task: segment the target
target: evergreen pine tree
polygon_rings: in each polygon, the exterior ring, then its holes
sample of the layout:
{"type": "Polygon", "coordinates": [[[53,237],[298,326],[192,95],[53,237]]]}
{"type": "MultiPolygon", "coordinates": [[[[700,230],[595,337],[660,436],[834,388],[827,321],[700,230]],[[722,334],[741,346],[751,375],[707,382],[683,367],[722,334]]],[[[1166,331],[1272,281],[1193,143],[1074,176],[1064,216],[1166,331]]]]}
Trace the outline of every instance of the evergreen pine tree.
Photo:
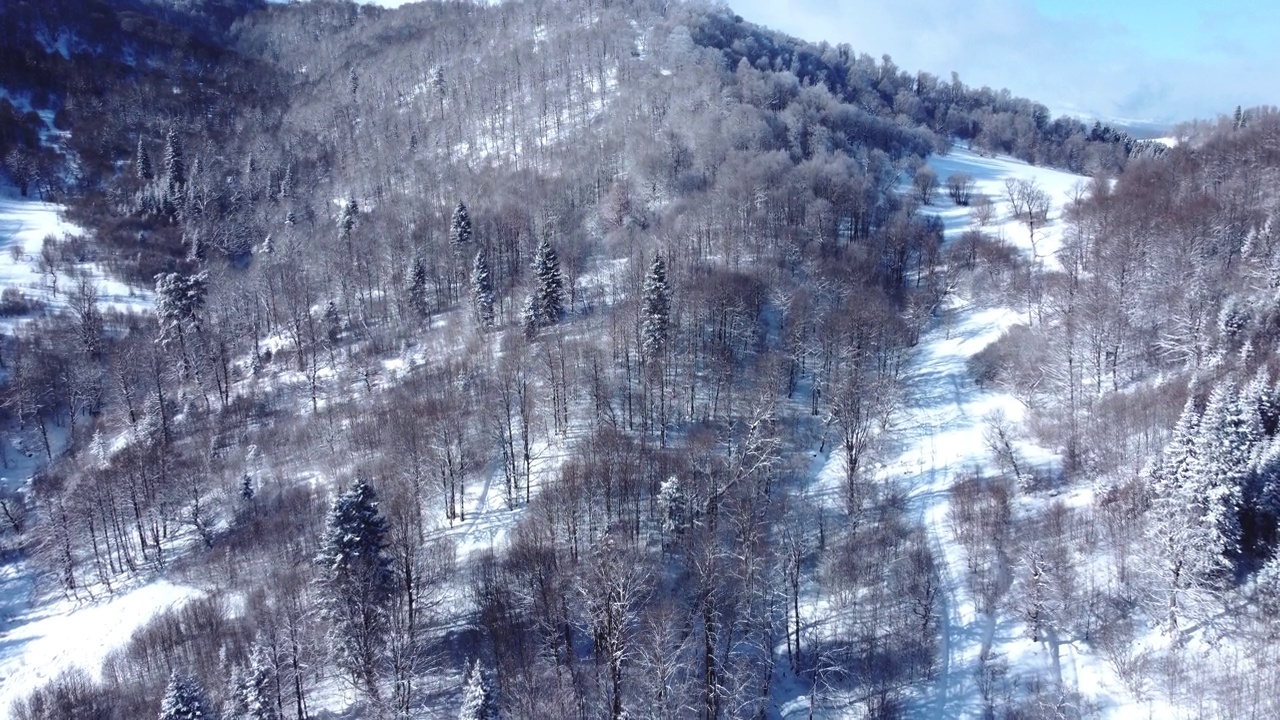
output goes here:
{"type": "Polygon", "coordinates": [[[1191,467],[1192,476],[1190,501],[1199,500],[1203,507],[1202,521],[1213,536],[1214,550],[1222,556],[1224,562],[1235,560],[1239,555],[1242,532],[1240,516],[1243,505],[1242,492],[1258,441],[1254,424],[1242,409],[1233,383],[1221,383],[1211,392],[1200,423],[1195,445],[1195,460],[1191,467]]]}
{"type": "Polygon", "coordinates": [[[1262,524],[1259,529],[1264,539],[1274,535],[1277,524],[1280,520],[1280,437],[1273,437],[1264,441],[1256,459],[1252,475],[1253,497],[1246,497],[1247,506],[1256,513],[1258,522],[1262,524]]]}
{"type": "Polygon", "coordinates": [[[474,259],[471,277],[473,305],[478,325],[483,329],[493,328],[494,322],[494,297],[491,274],[485,250],[481,248],[477,253],[474,259]]]}
{"type": "Polygon", "coordinates": [[[558,321],[563,312],[563,279],[557,254],[547,239],[543,239],[536,251],[533,264],[534,280],[533,313],[538,328],[548,327],[558,321]]]}
{"type": "Polygon", "coordinates": [[[531,340],[537,336],[540,326],[536,292],[526,297],[521,309],[521,325],[527,339],[531,340]]]}
{"type": "Polygon", "coordinates": [[[1153,494],[1151,515],[1152,521],[1147,527],[1147,534],[1157,550],[1163,576],[1169,592],[1168,621],[1171,627],[1177,628],[1180,611],[1181,596],[1190,590],[1202,586],[1223,567],[1221,553],[1215,549],[1215,534],[1204,521],[1204,503],[1196,495],[1197,490],[1194,472],[1197,465],[1198,439],[1201,416],[1192,397],[1187,402],[1163,454],[1150,471],[1153,494]]]}
{"type": "Polygon", "coordinates": [[[450,225],[450,244],[457,250],[464,248],[470,242],[472,235],[472,224],[468,210],[464,203],[459,201],[452,214],[450,225]]]}
{"type": "Polygon", "coordinates": [[[658,356],[666,344],[668,336],[670,311],[670,289],[667,278],[665,261],[660,254],[654,258],[649,271],[645,278],[642,296],[642,341],[645,354],[650,357],[658,356]]]}
{"type": "Polygon", "coordinates": [[[203,235],[197,230],[192,230],[185,236],[185,243],[188,248],[187,260],[195,262],[204,262],[207,258],[207,244],[204,240],[203,235]]]}
{"type": "Polygon", "coordinates": [[[143,181],[151,181],[154,177],[151,159],[145,145],[143,139],[139,137],[136,154],[135,163],[135,168],[138,178],[143,181]]]}
{"type": "Polygon", "coordinates": [[[678,533],[683,532],[687,525],[688,499],[678,478],[673,476],[661,483],[658,495],[658,502],[663,523],[663,530],[667,533],[678,533]]]}
{"type": "Polygon", "coordinates": [[[1259,423],[1243,410],[1234,385],[1226,382],[1214,388],[1202,413],[1197,410],[1194,399],[1189,399],[1163,455],[1151,473],[1153,482],[1152,521],[1148,530],[1162,557],[1170,590],[1169,622],[1176,627],[1180,594],[1188,590],[1214,586],[1226,581],[1241,553],[1243,493],[1257,451],[1259,423]]]}
{"type": "Polygon", "coordinates": [[[232,720],[281,720],[275,696],[275,672],[269,658],[267,649],[262,643],[255,643],[251,652],[249,666],[238,672],[234,682],[232,702],[232,720]]]}
{"type": "Polygon", "coordinates": [[[431,308],[428,296],[428,275],[426,266],[421,257],[415,257],[410,268],[408,288],[407,287],[408,303],[420,317],[427,317],[430,313],[431,308]]]}
{"type": "Polygon", "coordinates": [[[177,341],[184,363],[188,360],[186,338],[187,329],[198,329],[200,325],[200,312],[204,305],[208,286],[208,273],[202,272],[192,275],[184,275],[177,273],[163,273],[156,276],[156,315],[160,325],[160,338],[163,343],[170,344],[177,341]]]}
{"type": "Polygon", "coordinates": [[[174,671],[162,700],[159,716],[159,720],[212,720],[216,717],[205,697],[203,691],[193,678],[174,671]]]}
{"type": "Polygon", "coordinates": [[[476,660],[468,671],[463,690],[463,698],[459,716],[460,720],[490,720],[493,716],[493,700],[492,695],[482,671],[479,660],[476,660]]]}
{"type": "Polygon", "coordinates": [[[342,326],[341,316],[334,300],[329,300],[326,304],[324,315],[326,331],[326,336],[330,344],[336,343],[341,336],[342,326]]]}
{"type": "Polygon", "coordinates": [[[1258,370],[1244,390],[1241,401],[1244,405],[1244,410],[1251,414],[1256,426],[1255,432],[1260,435],[1273,436],[1280,428],[1280,404],[1274,392],[1268,368],[1264,364],[1258,370]]]}
{"type": "Polygon", "coordinates": [[[391,560],[386,551],[387,523],[379,512],[376,492],[361,479],[355,485],[336,499],[328,517],[321,551],[317,559],[320,569],[320,611],[329,628],[330,647],[337,665],[355,685],[373,699],[378,696],[378,680],[388,625],[388,607],[393,591],[391,560]]]}
{"type": "Polygon", "coordinates": [[[175,127],[171,126],[167,132],[164,163],[165,167],[167,195],[171,201],[176,201],[186,183],[186,170],[183,147],[175,127]]]}
{"type": "Polygon", "coordinates": [[[358,203],[355,198],[350,198],[344,205],[338,220],[340,239],[344,241],[348,240],[356,224],[359,211],[358,203]]]}

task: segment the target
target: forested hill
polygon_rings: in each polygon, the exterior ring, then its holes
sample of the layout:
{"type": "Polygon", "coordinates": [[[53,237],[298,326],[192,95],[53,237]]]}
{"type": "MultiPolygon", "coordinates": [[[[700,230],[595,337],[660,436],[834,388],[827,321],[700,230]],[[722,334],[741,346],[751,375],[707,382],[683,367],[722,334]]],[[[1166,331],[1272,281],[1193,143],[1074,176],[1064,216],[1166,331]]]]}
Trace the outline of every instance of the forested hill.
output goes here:
{"type": "MultiPolygon", "coordinates": [[[[0,648],[1,694],[16,718],[134,718],[220,707],[228,717],[478,717],[683,718],[928,715],[973,700],[954,714],[1131,711],[1157,694],[1178,707],[1180,647],[1216,643],[1213,602],[1252,604],[1257,583],[1277,584],[1273,386],[1275,114],[1262,108],[1193,129],[1172,149],[1050,113],[1031,100],[903,69],[848,46],[815,45],[745,22],[722,5],[660,0],[410,4],[394,10],[345,2],[29,1],[0,10],[0,233],[32,212],[61,218],[69,234],[11,244],[5,260],[43,280],[0,297],[3,444],[0,519],[14,626],[111,611],[129,636],[103,639],[83,671],[42,637],[0,648]],[[960,418],[990,459],[929,470],[929,485],[905,486],[926,464],[902,449],[960,418]],[[989,651],[1027,638],[1057,670],[1055,679],[989,651]],[[105,303],[106,278],[130,287],[140,312],[105,303]],[[1064,680],[1062,653],[1109,674],[1064,680]],[[1240,452],[1214,465],[1225,428],[1241,431],[1240,452]],[[921,410],[945,395],[960,409],[939,421],[921,410]],[[969,412],[998,395],[1012,414],[969,412]]],[[[1264,612],[1247,631],[1269,633],[1264,612]]]]}

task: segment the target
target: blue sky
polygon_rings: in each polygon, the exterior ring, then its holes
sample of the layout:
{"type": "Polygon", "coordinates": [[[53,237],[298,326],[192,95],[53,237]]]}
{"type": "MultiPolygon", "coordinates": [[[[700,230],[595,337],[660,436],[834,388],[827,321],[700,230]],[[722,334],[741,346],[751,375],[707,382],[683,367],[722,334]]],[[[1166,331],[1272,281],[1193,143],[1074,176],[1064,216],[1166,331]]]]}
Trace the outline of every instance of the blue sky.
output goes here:
{"type": "Polygon", "coordinates": [[[887,52],[902,69],[924,69],[945,78],[955,69],[967,85],[1004,87],[1047,104],[1052,110],[1105,118],[1167,122],[1230,113],[1236,105],[1280,105],[1280,3],[1266,0],[897,0],[729,0],[729,4],[746,19],[813,41],[847,42],[857,51],[878,57],[887,52]]]}

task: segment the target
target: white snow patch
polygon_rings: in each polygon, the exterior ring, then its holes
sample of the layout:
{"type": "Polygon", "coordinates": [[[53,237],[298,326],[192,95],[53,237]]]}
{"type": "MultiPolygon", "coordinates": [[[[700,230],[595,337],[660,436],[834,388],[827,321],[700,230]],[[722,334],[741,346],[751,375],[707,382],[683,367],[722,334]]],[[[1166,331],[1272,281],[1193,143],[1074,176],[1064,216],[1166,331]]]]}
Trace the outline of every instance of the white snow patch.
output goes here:
{"type": "Polygon", "coordinates": [[[931,205],[922,207],[920,212],[935,214],[942,219],[948,234],[961,232],[969,228],[971,207],[956,206],[947,194],[945,185],[947,178],[956,173],[964,173],[974,178],[974,198],[980,194],[989,197],[996,205],[994,224],[984,230],[1029,253],[1034,249],[1036,259],[1051,269],[1057,263],[1056,255],[1061,245],[1061,211],[1076,187],[1087,183],[1089,179],[1061,170],[1037,166],[1006,156],[985,156],[957,146],[946,155],[930,157],[927,164],[937,173],[939,186],[931,205]],[[1050,197],[1052,204],[1047,224],[1035,228],[1034,244],[1025,224],[1012,217],[1006,197],[1006,179],[1030,180],[1050,197]]]}
{"type": "MultiPolygon", "coordinates": [[[[12,618],[0,618],[5,629],[0,634],[0,713],[7,713],[12,703],[63,672],[76,667],[83,669],[92,677],[99,678],[103,662],[112,651],[127,644],[134,632],[160,613],[179,607],[204,594],[200,589],[159,580],[99,602],[82,604],[67,600],[21,612],[12,618]]],[[[0,595],[6,615],[14,605],[25,606],[29,589],[23,576],[9,571],[0,583],[0,595]]]]}
{"type": "MultiPolygon", "coordinates": [[[[62,239],[69,235],[84,235],[85,231],[62,218],[63,209],[60,205],[15,196],[0,189],[0,288],[17,290],[29,299],[40,301],[52,309],[65,307],[67,294],[75,289],[76,279],[61,270],[55,271],[41,260],[45,238],[62,239]]],[[[96,287],[100,310],[112,309],[127,312],[145,312],[153,306],[153,292],[132,286],[110,277],[97,263],[82,263],[72,266],[74,274],[88,276],[96,287]]]]}

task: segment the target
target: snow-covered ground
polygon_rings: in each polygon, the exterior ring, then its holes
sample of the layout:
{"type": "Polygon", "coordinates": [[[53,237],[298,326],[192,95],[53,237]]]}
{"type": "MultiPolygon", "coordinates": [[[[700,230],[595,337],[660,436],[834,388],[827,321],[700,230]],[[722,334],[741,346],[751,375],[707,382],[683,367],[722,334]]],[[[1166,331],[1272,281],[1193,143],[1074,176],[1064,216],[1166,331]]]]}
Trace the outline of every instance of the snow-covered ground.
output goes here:
{"type": "MultiPolygon", "coordinates": [[[[1016,425],[1026,409],[1012,394],[979,388],[967,372],[966,362],[1026,316],[1011,308],[974,306],[967,297],[952,296],[921,341],[906,384],[909,399],[897,423],[901,450],[882,470],[885,477],[906,489],[932,544],[943,587],[941,667],[933,697],[922,714],[929,717],[974,717],[982,714],[983,702],[979,681],[983,658],[1002,658],[1012,675],[1034,675],[1099,705],[1108,716],[1123,717],[1135,707],[1109,665],[1089,648],[1069,640],[1035,642],[1021,620],[1006,612],[983,613],[966,580],[965,552],[952,530],[952,487],[958,474],[975,470],[987,475],[1000,473],[985,440],[991,417],[998,413],[1016,425]]],[[[942,180],[955,171],[974,176],[977,190],[996,202],[996,234],[1026,254],[1050,266],[1061,243],[1061,208],[1083,177],[1002,157],[982,157],[963,149],[929,161],[942,180]],[[1047,226],[1037,232],[1034,245],[1026,227],[1011,217],[1004,184],[1007,178],[1034,181],[1053,201],[1047,226]]],[[[1023,463],[1049,470],[1060,462],[1053,452],[1022,440],[1015,445],[1023,463]]],[[[968,228],[968,209],[952,206],[938,213],[944,220],[949,238],[968,228]]]]}
{"type": "MultiPolygon", "coordinates": [[[[20,198],[13,189],[0,185],[0,290],[16,289],[30,300],[38,300],[51,309],[65,306],[67,294],[76,288],[76,278],[68,276],[68,268],[51,269],[41,258],[46,237],[61,239],[69,235],[81,235],[85,231],[63,219],[61,206],[28,198],[20,198]]],[[[153,297],[149,290],[132,287],[109,276],[96,264],[84,263],[71,266],[70,273],[90,278],[98,292],[100,310],[113,309],[124,311],[144,311],[152,307],[153,297]]]]}
{"type": "MultiPolygon", "coordinates": [[[[1012,394],[977,387],[967,371],[966,362],[1017,323],[1026,321],[1025,309],[982,306],[959,294],[949,297],[916,349],[904,383],[906,399],[891,428],[890,455],[879,470],[881,479],[897,485],[909,498],[910,508],[927,532],[944,590],[940,609],[941,661],[935,686],[922,692],[913,714],[924,719],[981,717],[984,705],[979,675],[985,658],[999,658],[1007,664],[1009,676],[1035,676],[1098,705],[1106,717],[1131,717],[1134,710],[1144,715],[1106,661],[1082,644],[1065,637],[1055,644],[1033,641],[1022,621],[1008,612],[984,613],[969,588],[965,552],[954,533],[951,517],[952,488],[959,473],[999,473],[985,438],[992,414],[1001,414],[1016,427],[1026,409],[1012,394]]],[[[941,183],[954,172],[973,176],[976,191],[996,203],[994,223],[983,229],[1031,256],[1033,244],[1025,225],[1010,216],[1005,179],[1031,180],[1054,201],[1047,226],[1035,229],[1035,259],[1051,267],[1061,243],[1061,207],[1083,177],[1002,157],[985,157],[961,148],[929,160],[941,183]]],[[[943,186],[923,213],[937,214],[944,222],[949,240],[971,227],[970,208],[953,205],[943,186]]],[[[832,453],[815,463],[814,493],[836,498],[845,471],[839,453],[832,453]]],[[[1052,469],[1060,462],[1054,452],[1026,441],[1014,441],[1020,461],[1040,469],[1052,469]]],[[[798,701],[785,706],[784,717],[808,717],[808,702],[798,701]]],[[[821,617],[825,609],[816,601],[802,614],[821,617]]]]}
{"type": "MultiPolygon", "coordinates": [[[[34,582],[25,560],[16,560],[0,567],[0,717],[7,716],[11,703],[72,667],[79,667],[96,677],[107,654],[128,641],[132,633],[155,615],[201,594],[194,588],[156,581],[98,601],[58,600],[48,603],[33,595],[34,582]]],[[[61,206],[18,196],[14,189],[0,185],[0,291],[14,289],[50,310],[63,307],[77,280],[67,276],[68,268],[52,272],[40,262],[45,237],[61,238],[84,231],[63,219],[61,206]]],[[[69,272],[89,277],[98,291],[100,308],[142,312],[151,306],[151,294],[107,277],[100,267],[88,263],[73,266],[69,272]]],[[[21,436],[12,432],[0,440],[10,445],[6,467],[0,473],[0,485],[22,486],[38,468],[43,452],[26,452],[21,436]]],[[[9,332],[29,317],[0,320],[0,327],[9,332]]],[[[54,437],[55,452],[62,443],[54,437]]]]}
{"type": "Polygon", "coordinates": [[[927,164],[937,173],[940,186],[934,197],[933,205],[920,208],[922,213],[938,215],[943,221],[949,238],[971,227],[970,215],[972,208],[954,205],[946,193],[945,183],[949,176],[959,173],[967,174],[974,179],[974,197],[984,195],[992,200],[996,207],[994,224],[983,230],[1016,246],[1029,256],[1034,248],[1035,259],[1052,268],[1061,242],[1061,226],[1059,216],[1064,203],[1072,194],[1075,188],[1088,182],[1088,178],[1055,169],[1035,166],[1005,156],[989,157],[958,147],[945,156],[932,156],[927,164]],[[1027,226],[1011,217],[1006,185],[1008,179],[1031,181],[1048,196],[1052,203],[1047,226],[1035,228],[1035,237],[1031,238],[1027,226]]]}
{"type": "Polygon", "coordinates": [[[127,643],[135,631],[159,614],[202,595],[201,591],[189,586],[173,584],[162,580],[143,585],[133,590],[94,602],[63,601],[34,608],[29,607],[30,581],[15,567],[7,568],[0,583],[0,716],[7,716],[12,703],[67,670],[78,667],[94,678],[99,678],[103,662],[111,652],[127,643]]]}

